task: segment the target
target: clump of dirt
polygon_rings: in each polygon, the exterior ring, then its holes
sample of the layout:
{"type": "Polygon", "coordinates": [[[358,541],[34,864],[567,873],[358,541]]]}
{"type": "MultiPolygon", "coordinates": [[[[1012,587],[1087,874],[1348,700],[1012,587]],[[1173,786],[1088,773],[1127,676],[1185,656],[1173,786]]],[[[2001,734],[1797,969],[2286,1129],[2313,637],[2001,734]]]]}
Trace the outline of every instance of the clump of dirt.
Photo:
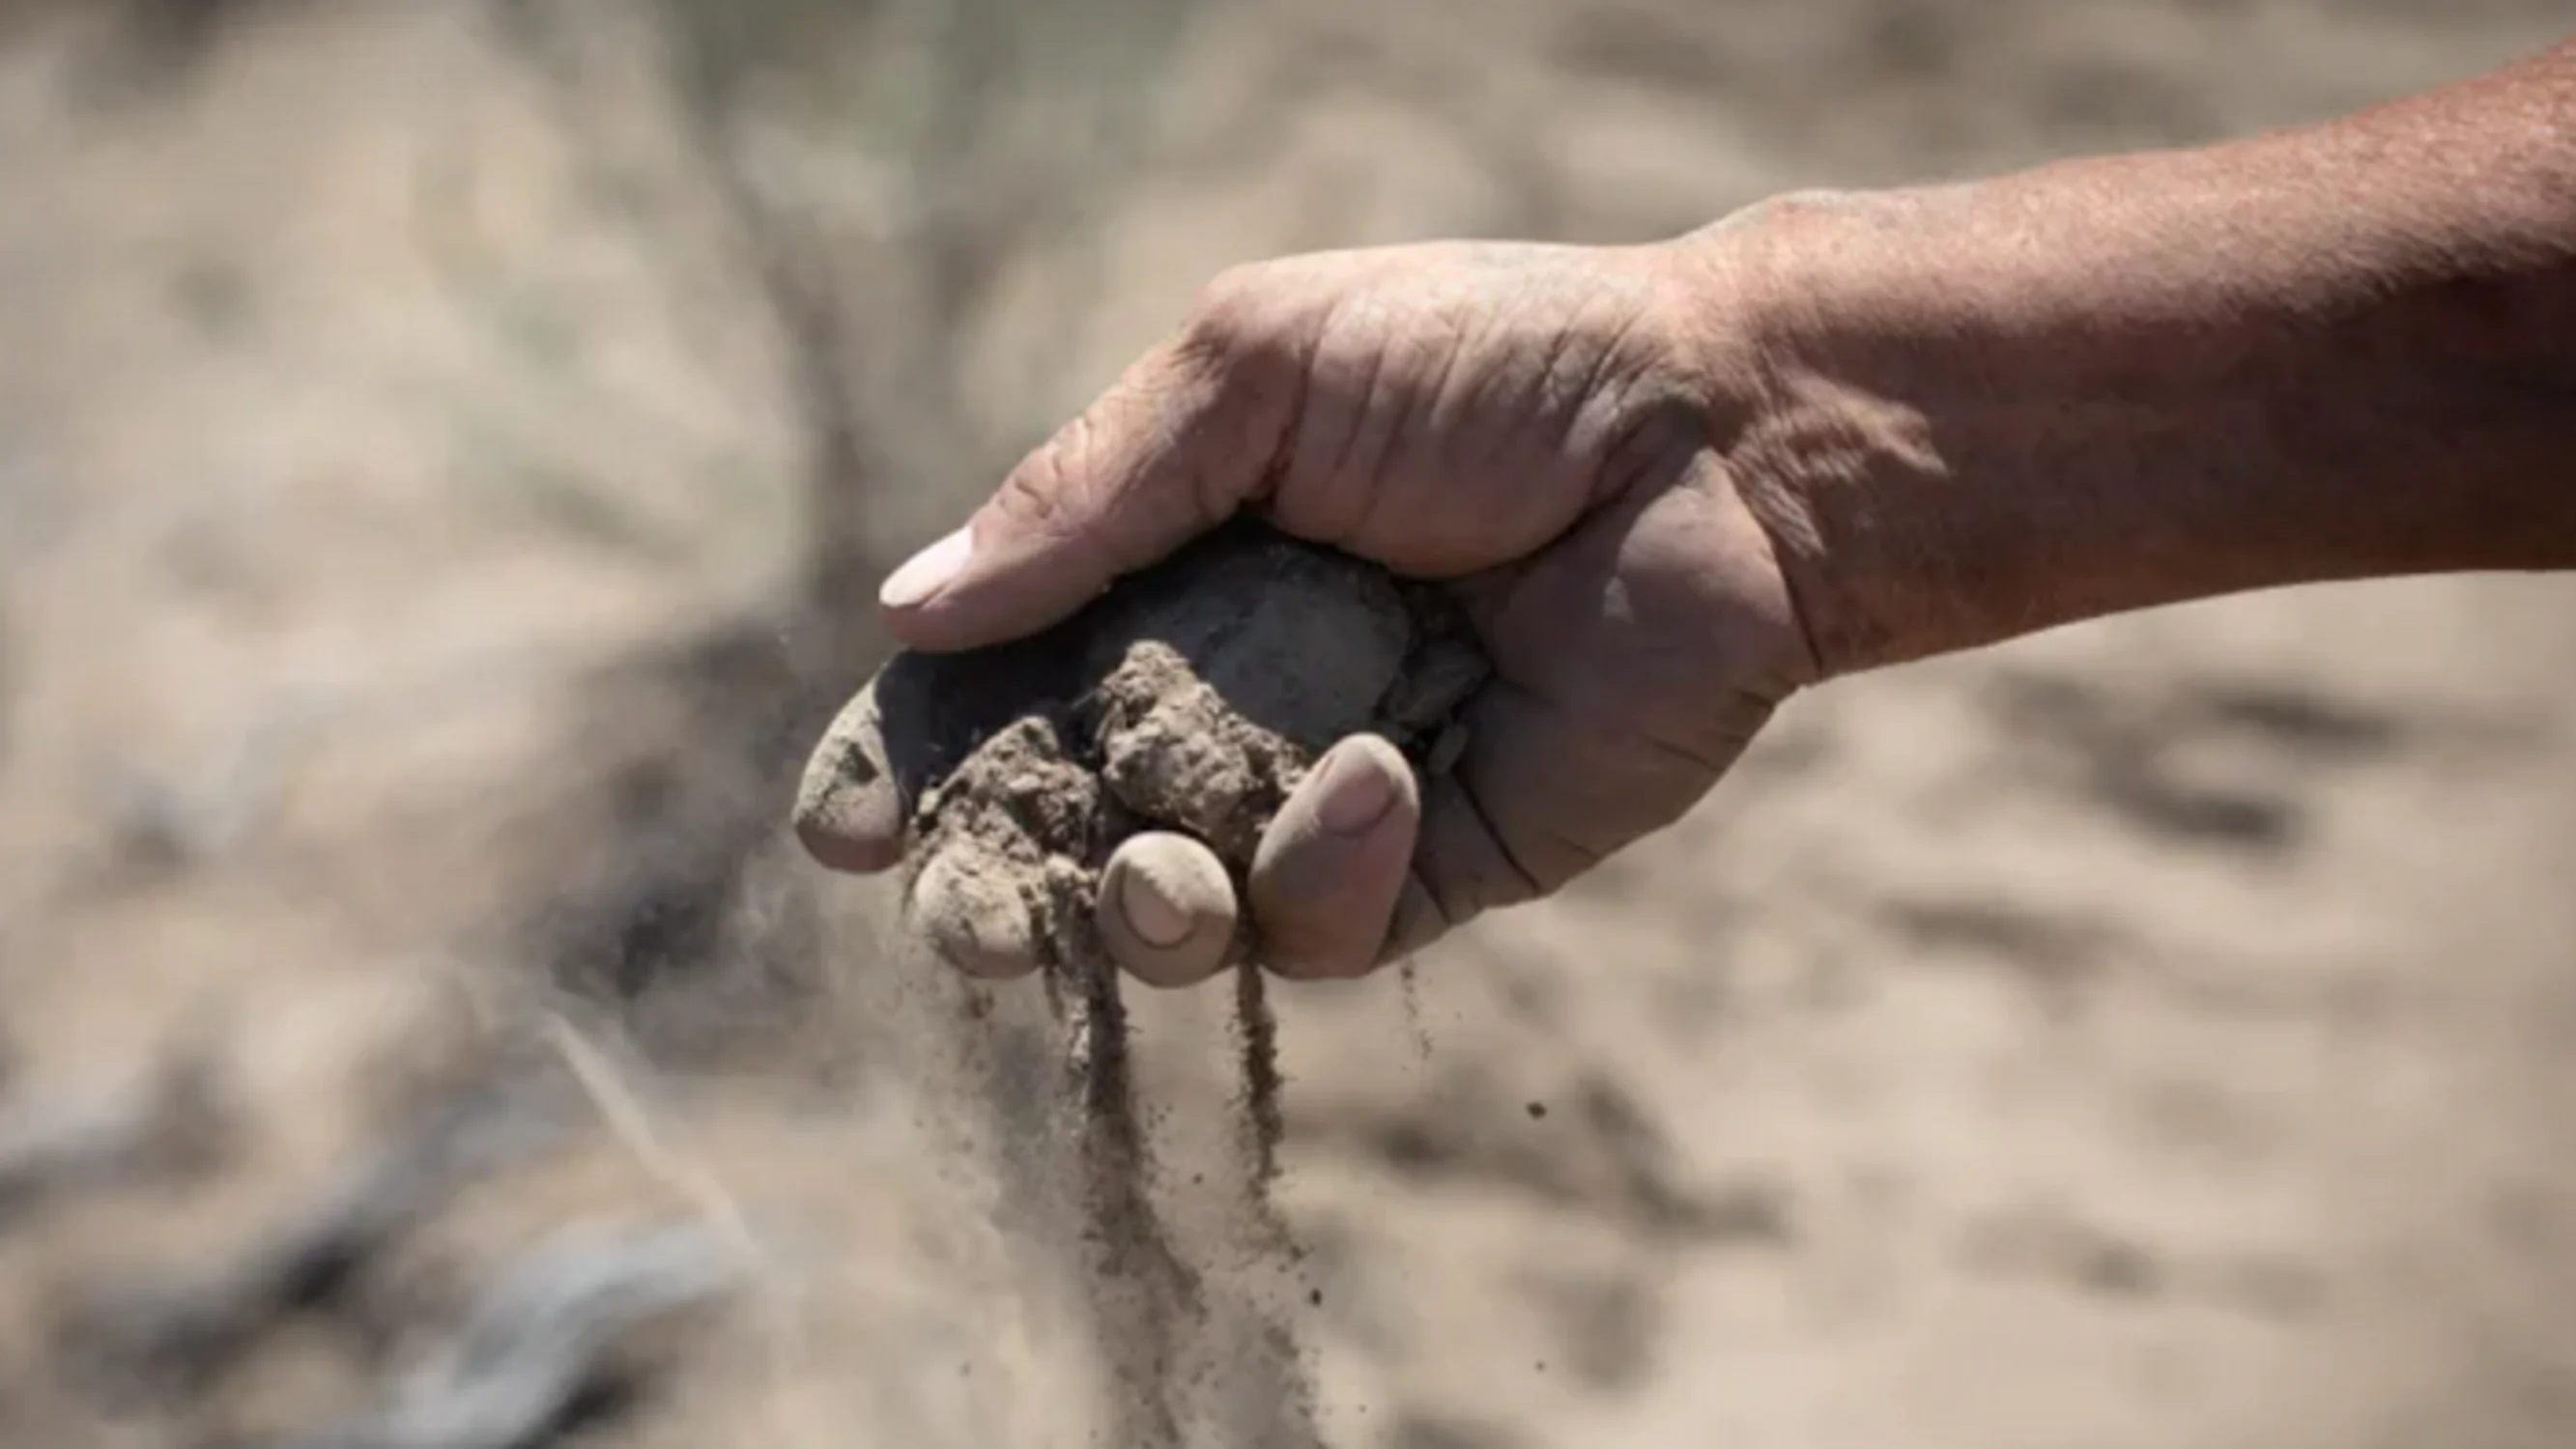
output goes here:
{"type": "MultiPolygon", "coordinates": [[[[1118,971],[1094,917],[1103,871],[1120,843],[1144,831],[1181,833],[1208,846],[1242,901],[1259,837],[1306,771],[1338,739],[1367,730],[1390,740],[1427,774],[1445,769],[1460,745],[1458,707],[1487,674],[1488,662],[1447,592],[1247,522],[1221,530],[1155,567],[1128,578],[1068,622],[1029,640],[960,655],[897,655],[873,686],[882,762],[851,760],[850,768],[888,770],[911,805],[905,894],[911,923],[945,955],[970,970],[1037,961],[1065,1038],[1093,1305],[1126,1401],[1121,1441],[1145,1448],[1179,1442],[1180,1398],[1203,1275],[1181,1260],[1154,1204],[1151,1156],[1134,1089],[1118,971]]],[[[1269,1198],[1281,1133],[1275,1027],[1262,990],[1258,937],[1247,920],[1230,937],[1242,1077],[1243,1197],[1269,1250],[1294,1254],[1269,1198]]],[[[1314,1441],[1303,1403],[1281,1405],[1283,1438],[1314,1441]]]]}
{"type": "MultiPolygon", "coordinates": [[[[1486,661],[1446,591],[1401,580],[1367,562],[1243,523],[1123,582],[1078,616],[1036,638],[963,655],[897,655],[874,684],[887,765],[913,803],[908,898],[920,929],[962,966],[1038,959],[1052,967],[1076,965],[1100,954],[1090,898],[1110,851],[1140,830],[1177,831],[1209,845],[1240,890],[1262,832],[1305,770],[1336,740],[1366,730],[1385,736],[1429,771],[1454,752],[1455,708],[1486,673],[1486,661]]],[[[1258,945],[1246,932],[1235,955],[1247,960],[1258,945]]]]}

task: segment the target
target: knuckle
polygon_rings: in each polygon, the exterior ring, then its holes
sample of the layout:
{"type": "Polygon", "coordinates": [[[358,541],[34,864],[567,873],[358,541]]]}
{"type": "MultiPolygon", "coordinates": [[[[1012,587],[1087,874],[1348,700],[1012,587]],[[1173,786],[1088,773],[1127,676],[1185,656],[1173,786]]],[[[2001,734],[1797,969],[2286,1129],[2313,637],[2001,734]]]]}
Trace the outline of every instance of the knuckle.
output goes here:
{"type": "Polygon", "coordinates": [[[1302,362],[1298,318],[1306,309],[1296,304],[1305,289],[1290,286],[1291,272],[1280,262],[1263,262],[1231,267],[1203,286],[1181,334],[1178,352],[1187,360],[1214,373],[1245,397],[1260,397],[1292,382],[1302,362]]]}
{"type": "Polygon", "coordinates": [[[1251,263],[1234,265],[1216,274],[1199,289],[1186,331],[1193,342],[1220,350],[1248,335],[1271,269],[1267,264],[1251,263]]]}
{"type": "Polygon", "coordinates": [[[1077,417],[1022,460],[1006,477],[991,504],[998,513],[1035,534],[1060,533],[1077,510],[1073,493],[1080,485],[1079,457],[1087,451],[1088,417],[1077,417]]]}

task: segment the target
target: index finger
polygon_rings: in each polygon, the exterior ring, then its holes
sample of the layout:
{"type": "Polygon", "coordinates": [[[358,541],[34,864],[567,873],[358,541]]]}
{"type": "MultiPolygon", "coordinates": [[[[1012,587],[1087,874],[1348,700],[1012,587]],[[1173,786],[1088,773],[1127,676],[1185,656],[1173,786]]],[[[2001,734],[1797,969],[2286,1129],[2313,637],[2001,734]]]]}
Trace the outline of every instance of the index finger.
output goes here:
{"type": "Polygon", "coordinates": [[[857,874],[874,874],[894,867],[903,855],[907,802],[887,759],[875,679],[871,680],[841,709],[810,755],[801,780],[793,814],[794,827],[805,850],[818,863],[830,869],[857,874]]]}

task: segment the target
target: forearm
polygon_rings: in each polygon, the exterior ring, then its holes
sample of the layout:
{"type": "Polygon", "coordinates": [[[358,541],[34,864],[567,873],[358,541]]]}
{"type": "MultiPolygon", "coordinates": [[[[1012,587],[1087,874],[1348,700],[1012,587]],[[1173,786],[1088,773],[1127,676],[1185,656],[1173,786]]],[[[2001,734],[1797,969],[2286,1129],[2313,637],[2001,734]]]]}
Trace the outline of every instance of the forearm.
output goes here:
{"type": "Polygon", "coordinates": [[[2509,72],[2321,127],[2200,150],[2086,160],[1980,183],[1770,210],[1723,239],[1740,282],[1770,300],[1753,368],[1764,403],[1719,440],[1780,544],[1826,669],[1841,673],[2128,609],[2281,584],[2430,571],[2576,566],[2576,46],[2509,72]]]}

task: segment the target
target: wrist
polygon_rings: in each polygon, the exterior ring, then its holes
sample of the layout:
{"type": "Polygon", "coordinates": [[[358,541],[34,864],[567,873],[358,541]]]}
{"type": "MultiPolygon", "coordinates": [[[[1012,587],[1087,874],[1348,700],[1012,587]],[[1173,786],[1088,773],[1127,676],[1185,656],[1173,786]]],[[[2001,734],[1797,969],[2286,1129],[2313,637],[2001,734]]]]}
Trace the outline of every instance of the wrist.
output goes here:
{"type": "Polygon", "coordinates": [[[1703,287],[1714,435],[1738,487],[1771,531],[1823,669],[1842,674],[2126,610],[2262,587],[2432,570],[2565,566],[2576,553],[2576,491],[2557,484],[2576,434],[2566,395],[2576,361],[2576,221],[2568,197],[2576,156],[2548,134],[2495,128],[2436,108],[2205,149],[2097,158],[1974,183],[1848,196],[1809,194],[1762,204],[1676,244],[1703,287]],[[2490,164],[2463,184],[2454,158],[2469,141],[2487,145],[2490,164]]]}
{"type": "Polygon", "coordinates": [[[2066,359],[2048,362],[2040,322],[2024,313],[2006,263],[1970,237],[1979,198],[1969,186],[1876,192],[1800,192],[1765,201],[1673,242],[1679,270],[1692,279],[1698,325],[1687,342],[1709,399],[1709,431],[1735,487],[1765,529],[1824,677],[1846,674],[1994,641],[2054,622],[2063,610],[2046,558],[2048,521],[2046,400],[2066,359]]]}

